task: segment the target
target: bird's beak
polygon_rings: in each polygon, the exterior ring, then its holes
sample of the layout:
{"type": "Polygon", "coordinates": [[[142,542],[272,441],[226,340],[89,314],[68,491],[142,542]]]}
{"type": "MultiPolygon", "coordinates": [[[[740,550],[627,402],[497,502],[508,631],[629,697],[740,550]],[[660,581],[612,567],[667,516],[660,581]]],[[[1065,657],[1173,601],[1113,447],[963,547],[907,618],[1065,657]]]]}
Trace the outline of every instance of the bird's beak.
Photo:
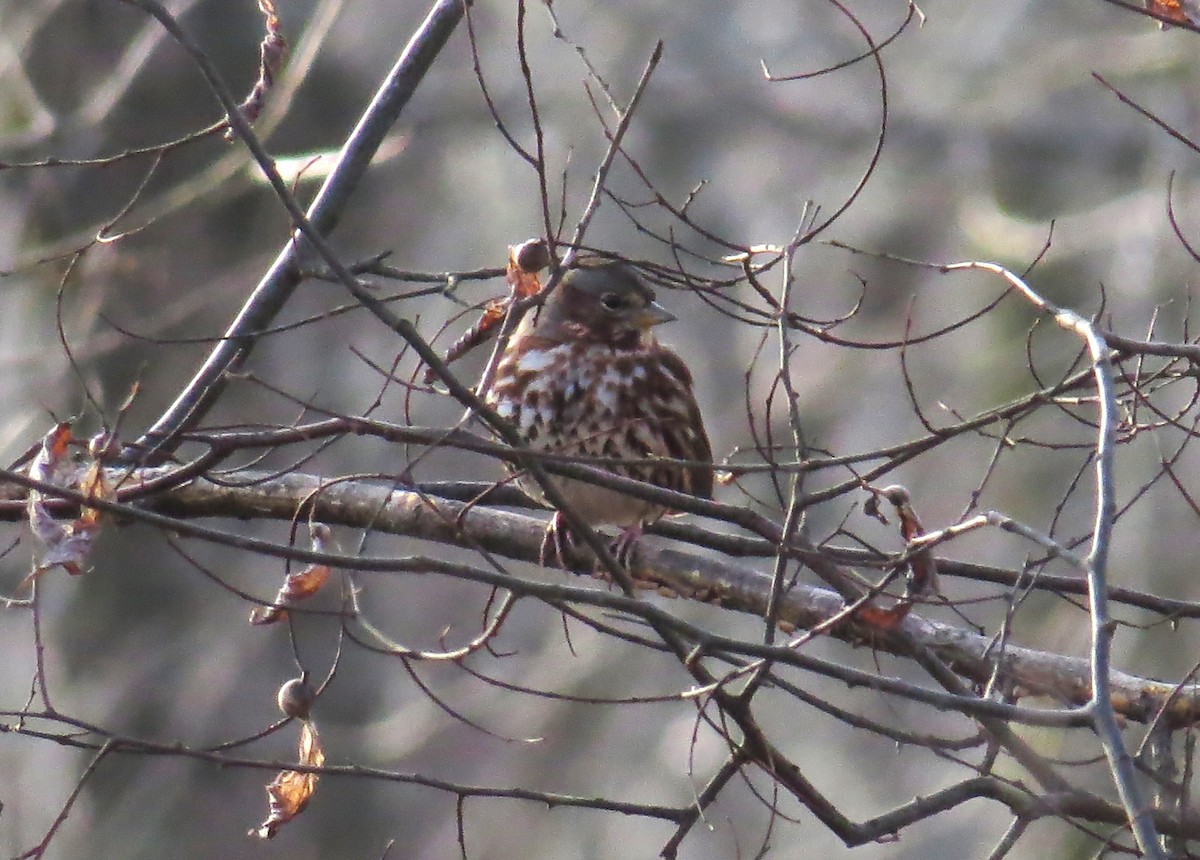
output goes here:
{"type": "Polygon", "coordinates": [[[645,307],[640,310],[635,320],[635,324],[641,329],[646,330],[658,325],[676,320],[676,317],[655,301],[650,301],[645,307]]]}

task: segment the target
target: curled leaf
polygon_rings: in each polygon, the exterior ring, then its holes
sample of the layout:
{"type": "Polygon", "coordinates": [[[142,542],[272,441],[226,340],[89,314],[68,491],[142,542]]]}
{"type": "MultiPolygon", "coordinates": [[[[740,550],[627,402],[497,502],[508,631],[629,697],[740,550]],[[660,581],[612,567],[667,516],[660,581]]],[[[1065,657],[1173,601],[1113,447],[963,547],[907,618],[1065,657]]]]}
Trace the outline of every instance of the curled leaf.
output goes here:
{"type": "Polygon", "coordinates": [[[67,456],[70,444],[74,441],[71,425],[66,422],[60,422],[43,438],[41,447],[30,466],[29,475],[33,479],[49,483],[64,485],[71,465],[67,456]]]}
{"type": "MultiPolygon", "coordinates": [[[[442,358],[446,364],[452,363],[475,348],[491,339],[497,332],[512,302],[535,295],[541,290],[541,284],[538,273],[550,264],[550,253],[543,239],[530,239],[518,245],[510,246],[506,277],[511,289],[510,295],[504,298],[491,300],[486,304],[480,317],[468,330],[449,347],[442,358]]],[[[436,376],[428,369],[423,377],[426,384],[432,383],[436,376]]]]}
{"type": "MultiPolygon", "coordinates": [[[[480,317],[471,327],[450,346],[443,356],[443,361],[448,364],[455,361],[492,337],[505,315],[509,304],[507,299],[493,299],[485,305],[480,317]]],[[[426,385],[431,383],[437,378],[431,369],[427,369],[424,378],[426,385]]]]}
{"type": "MultiPolygon", "coordinates": [[[[252,625],[263,625],[276,623],[287,617],[287,608],[311,597],[323,587],[330,575],[330,569],[327,565],[314,563],[300,571],[287,574],[271,606],[258,606],[251,612],[249,620],[252,625]]],[[[329,527],[323,524],[315,524],[311,530],[311,547],[314,552],[325,551],[329,546],[331,535],[329,527]]]]}
{"type": "MultiPolygon", "coordinates": [[[[1146,9],[1163,17],[1182,24],[1200,25],[1200,3],[1195,0],[1144,0],[1144,5],[1146,9]]],[[[1160,27],[1166,28],[1166,24],[1160,22],[1160,27]]]]}
{"type": "MultiPolygon", "coordinates": [[[[265,34],[260,46],[260,64],[258,77],[250,93],[238,108],[248,122],[252,124],[259,118],[265,104],[267,94],[274,84],[276,76],[286,57],[289,45],[282,33],[281,21],[278,15],[274,0],[259,0],[258,5],[264,17],[265,34]]],[[[226,130],[225,139],[232,141],[236,135],[231,127],[226,130]]]]}
{"type": "MultiPolygon", "coordinates": [[[[287,770],[279,773],[271,783],[266,786],[269,808],[268,817],[250,835],[266,840],[274,837],[279,829],[303,812],[315,791],[320,776],[316,773],[287,770]]],[[[299,747],[299,764],[311,767],[321,767],[326,757],[320,744],[316,726],[309,720],[302,723],[299,747]]]]}
{"type": "Polygon", "coordinates": [[[906,599],[890,607],[882,607],[871,604],[865,605],[854,612],[853,617],[857,620],[883,630],[893,630],[899,627],[910,611],[913,604],[906,599]]]}
{"type": "MultiPolygon", "coordinates": [[[[925,530],[911,503],[911,496],[906,488],[899,484],[887,486],[881,489],[867,488],[872,494],[867,512],[886,522],[878,508],[878,499],[891,503],[898,517],[900,534],[910,545],[924,534],[925,530]]],[[[927,594],[937,590],[937,568],[932,552],[928,549],[919,549],[910,555],[907,565],[907,585],[905,597],[910,598],[927,594]]]]}
{"type": "MultiPolygon", "coordinates": [[[[100,511],[96,508],[84,507],[79,517],[69,521],[60,520],[51,513],[43,493],[33,490],[28,495],[27,514],[32,534],[45,550],[35,559],[33,570],[21,585],[26,585],[43,572],[55,566],[61,566],[71,575],[81,575],[101,525],[100,511]]],[[[93,461],[82,478],[76,481],[76,470],[68,455],[70,447],[75,441],[70,424],[64,422],[58,424],[44,437],[41,448],[30,466],[30,477],[44,482],[79,490],[92,498],[109,499],[114,494],[107,484],[100,463],[93,461]]]]}

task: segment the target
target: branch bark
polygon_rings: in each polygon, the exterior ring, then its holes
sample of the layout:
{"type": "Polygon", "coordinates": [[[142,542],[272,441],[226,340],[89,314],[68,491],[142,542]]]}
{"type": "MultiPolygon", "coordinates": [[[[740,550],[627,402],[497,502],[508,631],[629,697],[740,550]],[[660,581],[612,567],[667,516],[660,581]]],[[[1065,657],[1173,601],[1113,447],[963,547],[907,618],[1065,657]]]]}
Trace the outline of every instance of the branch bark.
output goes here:
{"type": "MultiPolygon", "coordinates": [[[[601,590],[524,577],[417,556],[398,558],[361,558],[308,551],[235,535],[189,522],[201,518],[290,520],[298,515],[334,525],[362,528],[473,548],[517,561],[537,563],[546,523],[537,517],[351,480],[336,481],[299,473],[276,477],[245,472],[246,486],[219,485],[200,478],[144,501],[140,507],[89,499],[90,505],[183,534],[270,555],[331,563],[349,569],[382,571],[425,571],[467,578],[524,592],[541,599],[574,600],[668,620],[703,645],[706,653],[759,657],[947,709],[1030,724],[1082,727],[1091,723],[1084,707],[1092,694],[1088,659],[1010,645],[996,654],[992,638],[911,612],[896,631],[884,631],[851,616],[829,628],[830,637],[910,659],[913,645],[920,646],[970,682],[984,684],[993,678],[1024,697],[1048,698],[1068,708],[1018,707],[990,700],[958,696],[817,658],[783,644],[776,647],[718,636],[679,621],[653,604],[601,590]]],[[[670,595],[764,618],[771,597],[772,575],[722,558],[685,550],[670,542],[648,536],[639,543],[630,567],[635,579],[661,588],[670,595]]],[[[1187,725],[1200,719],[1200,684],[1179,685],[1112,670],[1109,675],[1112,709],[1128,720],[1145,723],[1158,717],[1169,725],[1187,725]]],[[[844,598],[828,589],[797,583],[781,597],[778,619],[803,630],[824,623],[845,610],[844,598]]],[[[3,480],[80,502],[83,495],[4,471],[3,480]]],[[[161,480],[165,468],[138,470],[121,485],[134,492],[139,481],[161,480]]],[[[804,558],[807,565],[838,566],[835,554],[814,550],[804,558]]],[[[576,559],[590,572],[585,554],[576,559]]]]}

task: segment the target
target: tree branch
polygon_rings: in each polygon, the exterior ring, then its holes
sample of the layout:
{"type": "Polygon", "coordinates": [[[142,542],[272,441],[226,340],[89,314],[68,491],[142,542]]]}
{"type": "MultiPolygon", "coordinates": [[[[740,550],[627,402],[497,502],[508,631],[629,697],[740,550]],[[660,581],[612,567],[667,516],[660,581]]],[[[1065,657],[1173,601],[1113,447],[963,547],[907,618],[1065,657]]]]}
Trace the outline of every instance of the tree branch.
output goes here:
{"type": "MultiPolygon", "coordinates": [[[[423,24],[413,36],[341,150],[335,166],[308,211],[307,221],[322,237],[331,233],[383,140],[462,17],[469,0],[438,0],[423,24]]],[[[212,407],[222,391],[227,372],[240,366],[251,352],[258,332],[269,326],[301,281],[297,266],[307,247],[298,233],[290,239],[206,361],[168,409],[136,442],[142,449],[160,446],[181,432],[197,425],[212,407]]],[[[228,90],[210,78],[242,139],[249,143],[254,137],[240,132],[248,131],[228,90]]],[[[144,0],[129,0],[149,10],[156,6],[144,0]]]]}

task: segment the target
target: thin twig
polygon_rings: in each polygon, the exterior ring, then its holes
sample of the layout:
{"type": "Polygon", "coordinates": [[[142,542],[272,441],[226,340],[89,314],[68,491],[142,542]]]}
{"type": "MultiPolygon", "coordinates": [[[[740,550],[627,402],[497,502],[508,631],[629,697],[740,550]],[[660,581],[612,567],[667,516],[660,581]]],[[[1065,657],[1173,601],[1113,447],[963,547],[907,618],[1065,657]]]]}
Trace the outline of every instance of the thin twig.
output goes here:
{"type": "Polygon", "coordinates": [[[946,272],[970,269],[989,271],[1001,277],[1030,302],[1051,316],[1060,327],[1079,336],[1087,345],[1098,395],[1098,427],[1095,462],[1096,472],[1096,506],[1091,547],[1087,558],[1082,560],[1089,584],[1089,607],[1091,626],[1091,672],[1092,692],[1089,706],[1095,730],[1102,744],[1116,788],[1129,817],[1134,836],[1143,855],[1154,860],[1165,858],[1147,800],[1137,781],[1136,768],[1124,744],[1111,700],[1110,668],[1111,640],[1115,625],[1109,616],[1107,594],[1108,557],[1116,504],[1113,471],[1116,436],[1116,401],[1109,347],[1104,338],[1090,321],[1071,310],[1058,307],[1034,291],[1023,279],[999,264],[972,261],[944,266],[946,272]]]}

